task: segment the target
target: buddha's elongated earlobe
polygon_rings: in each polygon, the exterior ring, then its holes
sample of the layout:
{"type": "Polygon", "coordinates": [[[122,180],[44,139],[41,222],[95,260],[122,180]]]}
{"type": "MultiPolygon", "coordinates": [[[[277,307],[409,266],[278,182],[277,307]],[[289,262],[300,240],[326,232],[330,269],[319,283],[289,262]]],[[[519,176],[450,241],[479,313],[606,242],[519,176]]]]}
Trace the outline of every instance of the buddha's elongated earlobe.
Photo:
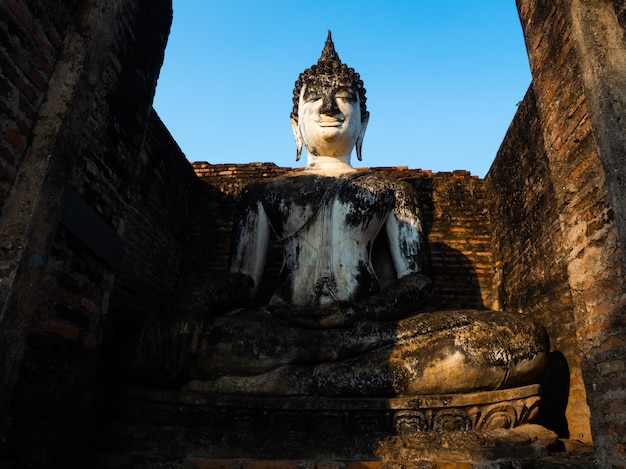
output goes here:
{"type": "Polygon", "coordinates": [[[291,118],[291,123],[296,145],[297,154],[296,155],[296,161],[299,161],[301,157],[303,145],[303,140],[299,128],[297,119],[291,118]]]}
{"type": "Polygon", "coordinates": [[[369,119],[369,112],[367,112],[361,122],[361,127],[356,143],[356,152],[358,160],[362,162],[362,147],[364,136],[367,126],[369,119]]]}

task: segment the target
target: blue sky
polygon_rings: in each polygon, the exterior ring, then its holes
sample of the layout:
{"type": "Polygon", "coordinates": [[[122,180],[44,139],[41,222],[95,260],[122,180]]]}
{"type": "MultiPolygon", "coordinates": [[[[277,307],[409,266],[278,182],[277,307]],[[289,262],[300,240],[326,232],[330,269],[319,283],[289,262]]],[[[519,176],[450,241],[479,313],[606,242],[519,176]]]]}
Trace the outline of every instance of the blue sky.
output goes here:
{"type": "Polygon", "coordinates": [[[296,164],[295,146],[289,121],[293,85],[301,71],[318,61],[329,28],[341,60],[359,72],[367,90],[370,119],[363,147],[363,161],[359,163],[353,153],[352,164],[358,167],[400,165],[437,171],[467,170],[481,177],[486,174],[531,79],[523,37],[514,0],[450,0],[360,1],[233,0],[173,0],[174,19],[153,105],[189,160],[216,163],[273,162],[280,166],[297,167],[306,162],[306,157],[296,164]]]}

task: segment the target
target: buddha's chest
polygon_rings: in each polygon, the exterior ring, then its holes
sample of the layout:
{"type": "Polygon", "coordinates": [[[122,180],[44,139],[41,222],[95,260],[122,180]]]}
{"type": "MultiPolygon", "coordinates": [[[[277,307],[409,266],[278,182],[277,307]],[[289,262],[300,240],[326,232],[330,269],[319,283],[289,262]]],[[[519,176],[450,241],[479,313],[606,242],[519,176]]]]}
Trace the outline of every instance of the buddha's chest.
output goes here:
{"type": "Polygon", "coordinates": [[[317,239],[325,239],[329,236],[376,236],[387,215],[394,209],[394,196],[392,188],[384,185],[379,180],[366,177],[356,178],[349,180],[334,178],[313,178],[299,177],[290,182],[267,192],[264,197],[264,208],[273,227],[280,239],[286,239],[294,236],[313,237],[317,239]]]}

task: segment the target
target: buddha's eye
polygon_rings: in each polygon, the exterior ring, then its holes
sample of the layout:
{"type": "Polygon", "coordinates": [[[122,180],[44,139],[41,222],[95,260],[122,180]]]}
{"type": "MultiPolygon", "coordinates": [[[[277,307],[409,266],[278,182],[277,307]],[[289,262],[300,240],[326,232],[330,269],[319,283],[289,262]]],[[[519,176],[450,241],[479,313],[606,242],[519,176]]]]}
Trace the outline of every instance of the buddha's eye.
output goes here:
{"type": "Polygon", "coordinates": [[[304,101],[309,102],[313,102],[318,100],[321,99],[321,95],[318,92],[314,91],[309,91],[304,94],[304,101]]]}
{"type": "Polygon", "coordinates": [[[335,97],[341,99],[351,102],[355,102],[356,100],[356,94],[350,89],[343,89],[345,90],[340,90],[336,93],[335,97]]]}

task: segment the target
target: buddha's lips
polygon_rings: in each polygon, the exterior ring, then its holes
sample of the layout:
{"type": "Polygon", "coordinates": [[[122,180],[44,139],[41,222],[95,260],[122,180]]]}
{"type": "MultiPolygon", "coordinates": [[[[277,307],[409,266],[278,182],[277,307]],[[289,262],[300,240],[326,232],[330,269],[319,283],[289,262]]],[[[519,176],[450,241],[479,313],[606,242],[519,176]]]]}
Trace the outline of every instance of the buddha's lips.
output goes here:
{"type": "Polygon", "coordinates": [[[325,127],[332,127],[341,126],[345,120],[341,119],[331,118],[324,117],[319,119],[318,118],[317,122],[320,126],[325,127]]]}

